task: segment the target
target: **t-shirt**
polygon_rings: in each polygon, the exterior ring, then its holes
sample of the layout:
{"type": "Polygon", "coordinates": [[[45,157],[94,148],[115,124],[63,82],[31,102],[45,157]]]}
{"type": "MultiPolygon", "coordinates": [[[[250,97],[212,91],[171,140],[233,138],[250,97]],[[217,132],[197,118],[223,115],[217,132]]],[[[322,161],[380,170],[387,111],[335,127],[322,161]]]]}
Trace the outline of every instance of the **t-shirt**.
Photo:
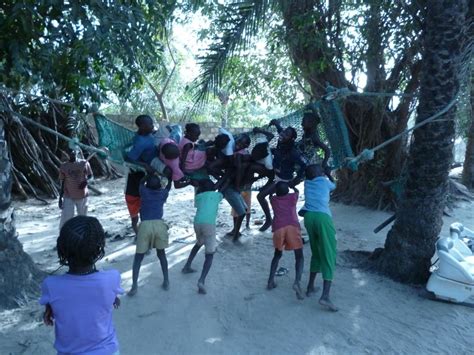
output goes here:
{"type": "Polygon", "coordinates": [[[184,173],[182,171],[180,167],[180,163],[179,158],[173,159],[169,159],[165,158],[165,157],[161,150],[162,147],[167,144],[173,144],[177,145],[175,141],[169,138],[164,138],[161,143],[159,150],[160,151],[159,156],[161,161],[172,170],[172,179],[173,181],[177,181],[183,178],[184,177],[184,173]]]}
{"type": "Polygon", "coordinates": [[[276,149],[272,150],[274,155],[273,164],[276,176],[280,177],[283,180],[292,180],[295,171],[295,167],[298,166],[297,177],[300,178],[303,176],[306,165],[302,159],[301,155],[295,147],[293,143],[289,143],[285,144],[279,143],[276,149]]]}
{"type": "Polygon", "coordinates": [[[155,145],[155,139],[153,134],[144,135],[140,135],[136,134],[133,140],[131,150],[127,154],[128,158],[133,161],[142,162],[149,164],[157,155],[157,149],[155,145]]]}
{"type": "Polygon", "coordinates": [[[291,225],[298,227],[300,227],[299,220],[297,215],[296,206],[298,199],[298,193],[288,193],[287,195],[281,196],[273,195],[269,198],[274,212],[274,218],[272,224],[272,232],[276,231],[281,228],[291,225]]]}
{"type": "Polygon", "coordinates": [[[234,152],[235,148],[235,140],[233,136],[230,132],[223,128],[219,128],[219,134],[224,134],[228,136],[229,137],[229,141],[227,144],[221,151],[225,156],[232,156],[234,152]]]}
{"type": "Polygon", "coordinates": [[[107,355],[115,353],[119,350],[118,342],[112,320],[113,304],[116,296],[125,293],[120,285],[121,281],[120,274],[117,270],[110,270],[97,272],[87,275],[73,275],[67,274],[47,277],[42,284],[42,293],[39,302],[42,305],[50,304],[54,315],[55,331],[55,341],[54,346],[59,354],[72,354],[107,355]]]}
{"type": "Polygon", "coordinates": [[[195,224],[211,224],[215,225],[216,221],[219,203],[222,201],[223,197],[222,193],[215,191],[209,191],[196,194],[195,199],[195,206],[197,209],[194,221],[195,224]]]}
{"type": "Polygon", "coordinates": [[[80,189],[79,186],[82,183],[87,180],[87,177],[92,175],[92,171],[89,162],[85,160],[80,160],[73,162],[68,162],[61,164],[60,169],[59,178],[64,181],[64,196],[68,198],[75,199],[82,199],[88,195],[88,191],[87,187],[80,189]]]}
{"type": "Polygon", "coordinates": [[[140,186],[140,195],[141,201],[140,214],[140,218],[142,221],[147,220],[157,220],[162,219],[163,215],[163,207],[169,195],[169,190],[164,188],[158,189],[160,190],[155,190],[148,188],[142,183],[140,186]]]}
{"type": "Polygon", "coordinates": [[[205,151],[197,150],[196,148],[196,144],[191,141],[185,137],[180,140],[179,147],[181,153],[184,147],[188,144],[192,144],[192,149],[188,151],[186,159],[184,163],[184,168],[185,172],[198,170],[204,166],[207,158],[205,151]]]}
{"type": "Polygon", "coordinates": [[[138,197],[140,196],[139,189],[140,184],[142,179],[145,177],[145,173],[141,171],[136,171],[130,170],[129,175],[128,173],[125,191],[125,194],[128,195],[138,197]]]}
{"type": "Polygon", "coordinates": [[[332,216],[329,206],[330,196],[330,192],[335,189],[335,184],[325,177],[319,176],[312,180],[305,180],[304,185],[305,203],[302,209],[308,211],[325,213],[332,216]]]}

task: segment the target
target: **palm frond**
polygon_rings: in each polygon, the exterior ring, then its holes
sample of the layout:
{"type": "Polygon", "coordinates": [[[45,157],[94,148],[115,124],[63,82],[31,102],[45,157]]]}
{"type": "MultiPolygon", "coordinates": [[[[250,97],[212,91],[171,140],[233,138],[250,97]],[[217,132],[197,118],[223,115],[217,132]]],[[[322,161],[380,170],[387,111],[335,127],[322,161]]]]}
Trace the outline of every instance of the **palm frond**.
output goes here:
{"type": "Polygon", "coordinates": [[[251,1],[241,1],[232,3],[224,7],[222,14],[213,25],[220,30],[220,34],[215,37],[213,43],[208,47],[206,55],[198,58],[198,61],[201,67],[201,72],[194,87],[195,93],[195,101],[197,105],[206,101],[211,93],[217,94],[221,85],[227,62],[234,55],[238,52],[246,49],[257,34],[260,27],[264,24],[267,11],[274,2],[270,0],[255,0],[251,1]]]}

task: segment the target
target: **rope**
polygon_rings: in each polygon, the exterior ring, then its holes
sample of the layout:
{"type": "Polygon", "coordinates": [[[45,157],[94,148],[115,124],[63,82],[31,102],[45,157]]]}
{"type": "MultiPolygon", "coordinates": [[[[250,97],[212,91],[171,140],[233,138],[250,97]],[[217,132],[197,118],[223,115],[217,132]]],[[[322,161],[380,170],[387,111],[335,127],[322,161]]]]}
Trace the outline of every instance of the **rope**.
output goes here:
{"type": "Polygon", "coordinates": [[[443,115],[449,111],[453,107],[457,100],[456,96],[452,101],[441,110],[435,114],[429,117],[421,122],[406,130],[394,136],[373,148],[369,149],[365,149],[358,155],[355,158],[351,159],[349,164],[355,164],[357,165],[361,162],[372,160],[374,157],[375,152],[385,147],[394,141],[399,139],[410,132],[415,130],[433,121],[437,118],[443,115]]]}
{"type": "Polygon", "coordinates": [[[414,97],[414,94],[395,93],[381,92],[359,92],[353,91],[347,88],[340,88],[338,89],[332,86],[328,86],[328,93],[321,98],[328,101],[333,100],[337,98],[344,98],[350,96],[363,96],[374,97],[372,96],[381,97],[391,97],[395,96],[400,97],[414,97]]]}

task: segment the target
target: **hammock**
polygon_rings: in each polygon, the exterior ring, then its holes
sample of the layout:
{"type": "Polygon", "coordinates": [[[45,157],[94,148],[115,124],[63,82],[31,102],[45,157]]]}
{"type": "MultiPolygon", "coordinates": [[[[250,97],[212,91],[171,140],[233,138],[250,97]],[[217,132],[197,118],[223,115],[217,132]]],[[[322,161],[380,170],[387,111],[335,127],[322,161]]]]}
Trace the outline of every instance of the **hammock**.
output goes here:
{"type": "MultiPolygon", "coordinates": [[[[322,100],[308,104],[304,108],[291,113],[279,119],[282,127],[286,127],[290,126],[296,129],[299,138],[303,136],[301,124],[304,112],[310,110],[318,113],[321,118],[320,134],[321,138],[329,144],[331,155],[329,164],[332,170],[347,167],[356,170],[358,164],[350,164],[351,160],[354,156],[350,145],[349,138],[344,116],[337,99],[330,100],[322,100]]],[[[94,117],[98,134],[99,142],[99,146],[108,148],[109,154],[108,158],[115,163],[123,165],[131,165],[124,161],[124,153],[130,148],[135,132],[109,119],[103,115],[96,113],[94,117]]],[[[259,189],[266,183],[262,179],[254,185],[254,189],[259,189]]],[[[256,141],[256,135],[252,132],[248,132],[252,140],[251,149],[256,141]]],[[[275,146],[278,140],[273,138],[271,145],[275,146]]],[[[276,135],[276,129],[273,127],[268,130],[273,130],[276,135]]]]}

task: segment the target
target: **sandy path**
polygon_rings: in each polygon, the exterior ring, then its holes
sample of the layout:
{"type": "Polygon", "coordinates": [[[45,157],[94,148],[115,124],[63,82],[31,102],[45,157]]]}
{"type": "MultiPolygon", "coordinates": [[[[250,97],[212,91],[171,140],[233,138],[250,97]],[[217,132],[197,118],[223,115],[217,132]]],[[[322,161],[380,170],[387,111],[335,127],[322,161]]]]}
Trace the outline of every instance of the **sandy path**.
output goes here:
{"type": "MultiPolygon", "coordinates": [[[[139,291],[135,298],[122,297],[122,307],[115,314],[115,322],[121,347],[121,354],[269,354],[426,353],[471,353],[472,343],[469,336],[474,317],[474,309],[429,301],[418,297],[418,289],[393,282],[379,275],[364,271],[342,250],[370,250],[383,245],[386,230],[374,236],[372,229],[390,215],[385,213],[336,204],[332,206],[338,237],[339,256],[332,297],[341,310],[334,315],[319,308],[316,297],[298,301],[291,289],[294,275],[294,255],[289,252],[284,254],[280,265],[289,268],[290,274],[277,278],[278,287],[270,292],[265,289],[268,270],[273,252],[270,232],[260,234],[255,226],[247,232],[244,245],[238,248],[225,239],[220,246],[207,280],[208,294],[203,296],[196,293],[197,274],[183,275],[180,271],[192,245],[192,188],[178,192],[174,191],[165,209],[165,218],[171,226],[171,239],[187,237],[187,243],[172,243],[167,251],[170,269],[171,288],[168,292],[161,290],[161,272],[155,253],[146,256],[141,270],[139,291]]],[[[18,310],[2,313],[0,324],[0,345],[3,353],[52,354],[53,331],[39,323],[40,309],[33,302],[18,310]]],[[[26,251],[31,254],[42,268],[53,270],[57,267],[55,254],[52,250],[57,233],[58,211],[54,203],[45,207],[32,201],[32,205],[18,203],[18,230],[26,251]]],[[[109,190],[105,196],[91,198],[91,213],[100,219],[111,234],[124,234],[129,223],[122,196],[123,180],[100,184],[102,190],[109,190]]],[[[120,241],[108,242],[106,258],[99,263],[101,268],[118,268],[122,274],[124,288],[129,289],[134,248],[129,238],[120,241]]],[[[465,203],[455,210],[452,218],[446,218],[444,229],[454,220],[459,220],[472,227],[474,213],[473,205],[465,203]]],[[[218,221],[219,238],[231,227],[227,204],[223,202],[218,221]]],[[[307,281],[310,253],[309,245],[305,245],[304,285],[307,281]]],[[[201,252],[195,260],[194,268],[200,269],[204,260],[201,252]]]]}

